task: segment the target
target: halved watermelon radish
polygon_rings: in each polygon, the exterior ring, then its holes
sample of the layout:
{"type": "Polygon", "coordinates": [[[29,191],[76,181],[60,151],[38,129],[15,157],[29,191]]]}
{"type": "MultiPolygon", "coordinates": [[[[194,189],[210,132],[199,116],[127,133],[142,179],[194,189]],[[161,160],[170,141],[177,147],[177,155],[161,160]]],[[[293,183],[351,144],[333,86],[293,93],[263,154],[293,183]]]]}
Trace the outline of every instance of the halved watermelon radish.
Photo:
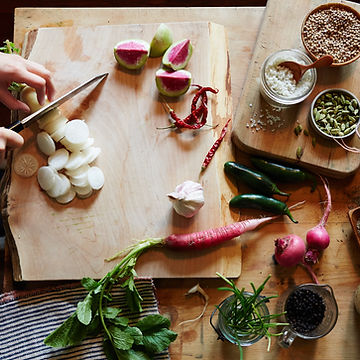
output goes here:
{"type": "Polygon", "coordinates": [[[179,96],[185,93],[189,89],[191,82],[191,72],[184,70],[172,71],[168,71],[163,69],[159,69],[156,73],[156,84],[159,91],[163,95],[172,97],[179,96]]]}
{"type": "Polygon", "coordinates": [[[138,39],[131,39],[129,40],[125,40],[120,42],[115,45],[114,50],[114,55],[117,62],[124,67],[128,69],[138,69],[142,67],[146,62],[149,56],[150,49],[150,45],[146,41],[138,39]]]}

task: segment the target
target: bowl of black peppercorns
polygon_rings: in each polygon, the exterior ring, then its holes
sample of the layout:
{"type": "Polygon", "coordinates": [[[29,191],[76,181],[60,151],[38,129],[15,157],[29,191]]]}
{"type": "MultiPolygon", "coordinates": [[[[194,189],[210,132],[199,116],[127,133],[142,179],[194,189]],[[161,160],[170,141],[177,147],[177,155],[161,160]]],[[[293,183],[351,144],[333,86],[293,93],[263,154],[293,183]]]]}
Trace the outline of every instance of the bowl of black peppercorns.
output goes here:
{"type": "Polygon", "coordinates": [[[307,14],[302,24],[301,33],[302,42],[306,50],[314,60],[318,59],[324,55],[331,55],[334,60],[332,67],[336,67],[349,64],[356,60],[360,57],[360,14],[353,8],[342,3],[327,3],[317,7],[307,14]]]}

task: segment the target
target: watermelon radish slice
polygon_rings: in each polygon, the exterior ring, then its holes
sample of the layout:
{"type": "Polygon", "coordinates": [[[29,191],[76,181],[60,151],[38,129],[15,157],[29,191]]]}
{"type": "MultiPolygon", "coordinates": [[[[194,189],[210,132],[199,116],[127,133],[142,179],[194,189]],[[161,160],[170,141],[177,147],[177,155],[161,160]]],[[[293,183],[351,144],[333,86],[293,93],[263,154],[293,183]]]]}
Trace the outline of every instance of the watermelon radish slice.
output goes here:
{"type": "Polygon", "coordinates": [[[169,47],[163,56],[162,62],[165,66],[169,67],[174,70],[179,70],[185,68],[189,61],[191,57],[193,49],[191,42],[187,39],[184,39],[173,44],[169,47]]]}
{"type": "Polygon", "coordinates": [[[146,41],[138,39],[131,39],[129,40],[125,40],[120,42],[115,45],[114,50],[114,55],[117,62],[124,67],[128,69],[138,69],[142,67],[146,62],[149,56],[150,49],[150,45],[146,41]]]}
{"type": "Polygon", "coordinates": [[[156,73],[156,84],[158,89],[160,93],[166,96],[174,97],[179,96],[185,93],[189,89],[191,82],[191,73],[185,70],[172,71],[168,71],[163,69],[159,69],[156,73]]]}

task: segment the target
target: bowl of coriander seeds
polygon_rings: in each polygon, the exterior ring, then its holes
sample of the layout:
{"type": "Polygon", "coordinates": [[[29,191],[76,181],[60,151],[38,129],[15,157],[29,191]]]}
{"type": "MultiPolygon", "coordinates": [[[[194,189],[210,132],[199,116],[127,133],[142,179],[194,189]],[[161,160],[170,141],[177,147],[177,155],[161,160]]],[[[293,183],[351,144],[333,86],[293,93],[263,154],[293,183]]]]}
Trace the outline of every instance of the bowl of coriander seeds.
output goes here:
{"type": "Polygon", "coordinates": [[[337,88],[323,90],[315,97],[311,105],[310,114],[310,122],[315,131],[322,136],[329,139],[343,139],[351,136],[356,132],[360,122],[360,103],[356,96],[348,90],[337,88]]]}
{"type": "Polygon", "coordinates": [[[326,3],[315,8],[306,16],[302,24],[301,33],[302,42],[306,50],[314,60],[319,58],[324,55],[331,55],[334,60],[332,67],[336,67],[349,64],[356,60],[360,57],[360,14],[356,10],[349,6],[342,3],[326,3]]]}

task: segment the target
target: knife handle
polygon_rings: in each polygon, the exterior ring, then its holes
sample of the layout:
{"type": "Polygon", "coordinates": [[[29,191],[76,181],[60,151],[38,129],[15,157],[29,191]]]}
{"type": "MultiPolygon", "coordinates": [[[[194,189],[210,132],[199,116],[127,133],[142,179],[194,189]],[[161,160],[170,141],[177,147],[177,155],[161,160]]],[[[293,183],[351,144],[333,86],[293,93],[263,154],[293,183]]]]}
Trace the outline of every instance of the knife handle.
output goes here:
{"type": "Polygon", "coordinates": [[[12,123],[8,126],[7,125],[7,129],[13,130],[14,131],[18,133],[24,129],[24,127],[22,123],[18,120],[19,121],[16,121],[12,123]]]}

